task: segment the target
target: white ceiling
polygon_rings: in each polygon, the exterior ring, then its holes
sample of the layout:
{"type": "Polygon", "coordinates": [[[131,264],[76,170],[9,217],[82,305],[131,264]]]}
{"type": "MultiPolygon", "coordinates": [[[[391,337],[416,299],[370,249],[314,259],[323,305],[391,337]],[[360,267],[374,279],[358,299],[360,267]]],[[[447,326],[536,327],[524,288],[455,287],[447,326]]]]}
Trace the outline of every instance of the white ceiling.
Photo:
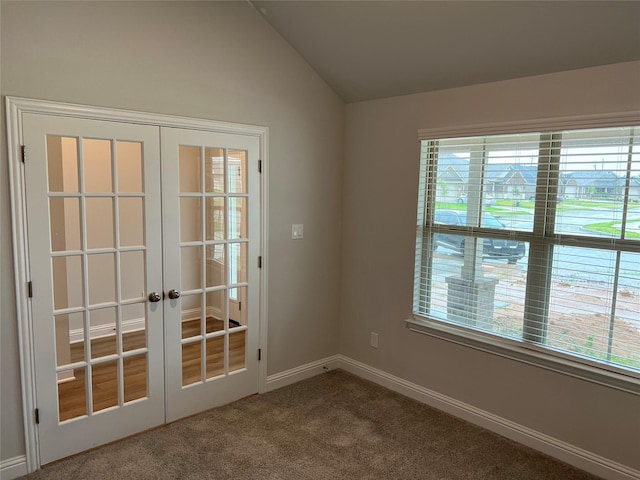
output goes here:
{"type": "Polygon", "coordinates": [[[364,100],[450,88],[640,59],[640,1],[321,1],[255,1],[251,2],[273,27],[285,38],[347,103],[364,100]]]}

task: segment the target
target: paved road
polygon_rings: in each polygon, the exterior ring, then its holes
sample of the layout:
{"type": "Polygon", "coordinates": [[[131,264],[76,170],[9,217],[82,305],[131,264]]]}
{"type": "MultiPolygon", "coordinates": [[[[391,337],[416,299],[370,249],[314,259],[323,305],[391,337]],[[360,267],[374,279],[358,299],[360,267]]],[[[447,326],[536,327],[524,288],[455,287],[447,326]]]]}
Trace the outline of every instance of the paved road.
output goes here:
{"type": "MultiPolygon", "coordinates": [[[[566,247],[555,247],[553,267],[555,279],[578,283],[584,285],[612,284],[614,280],[616,257],[615,252],[610,252],[584,248],[566,247]]],[[[587,235],[600,235],[593,232],[585,232],[581,227],[586,223],[602,222],[615,220],[612,210],[600,210],[594,209],[568,212],[558,212],[559,233],[587,235]]],[[[620,273],[618,281],[620,286],[633,290],[635,294],[640,294],[640,253],[624,253],[621,258],[620,273]]],[[[442,274],[447,275],[459,272],[462,264],[462,259],[441,247],[439,253],[439,258],[445,262],[438,267],[442,274]]],[[[533,223],[533,215],[515,215],[511,217],[494,214],[509,228],[520,230],[530,230],[533,223]]],[[[528,261],[528,248],[527,255],[517,263],[524,274],[528,261]]],[[[484,259],[484,263],[497,264],[507,263],[502,260],[484,259]]]]}

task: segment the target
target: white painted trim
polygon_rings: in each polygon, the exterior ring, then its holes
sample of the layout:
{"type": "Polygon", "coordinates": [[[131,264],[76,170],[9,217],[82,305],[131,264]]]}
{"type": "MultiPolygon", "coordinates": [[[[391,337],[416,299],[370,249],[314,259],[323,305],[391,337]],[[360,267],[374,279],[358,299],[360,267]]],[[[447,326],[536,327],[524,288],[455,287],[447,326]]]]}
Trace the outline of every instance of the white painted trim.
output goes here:
{"type": "Polygon", "coordinates": [[[267,377],[267,391],[272,391],[285,386],[290,385],[333,369],[340,368],[340,355],[334,355],[272,375],[267,377]]]}
{"type": "Polygon", "coordinates": [[[263,137],[267,131],[266,127],[254,125],[240,124],[211,120],[126,110],[77,104],[25,98],[21,97],[6,97],[7,104],[15,105],[20,114],[26,113],[43,114],[88,119],[112,121],[153,126],[178,128],[263,137]]]}
{"type": "MultiPolygon", "coordinates": [[[[116,328],[115,323],[109,323],[102,325],[97,325],[91,328],[90,335],[92,340],[112,335],[116,328]]],[[[122,322],[122,333],[128,333],[146,329],[146,320],[143,318],[135,318],[130,320],[126,320],[122,322]]],[[[200,319],[200,308],[190,308],[192,309],[182,311],[182,322],[200,319]]],[[[74,343],[84,341],[84,329],[77,328],[69,331],[69,343],[74,343]]],[[[207,317],[220,318],[220,308],[207,307],[207,317]]]]}
{"type": "Polygon", "coordinates": [[[16,307],[21,384],[25,446],[26,466],[29,473],[39,468],[40,464],[37,430],[34,417],[36,402],[35,370],[33,336],[30,319],[31,313],[28,291],[28,283],[30,279],[28,262],[29,256],[26,223],[26,206],[24,172],[24,165],[21,161],[22,128],[20,104],[6,96],[6,122],[10,188],[14,273],[14,281],[16,297],[16,307]]]}
{"type": "Polygon", "coordinates": [[[498,338],[494,336],[456,325],[449,325],[443,322],[414,314],[413,318],[405,320],[407,328],[414,332],[430,336],[492,354],[577,378],[586,381],[634,394],[640,396],[640,377],[633,372],[624,373],[613,370],[613,367],[590,364],[588,359],[579,359],[562,353],[549,350],[524,342],[502,337],[498,338]]]}
{"type": "Polygon", "coordinates": [[[18,478],[27,474],[26,455],[21,455],[23,456],[19,456],[0,461],[0,480],[12,480],[18,478]]]}
{"type": "Polygon", "coordinates": [[[268,241],[269,237],[269,163],[268,159],[269,147],[268,128],[264,126],[264,132],[261,138],[260,147],[260,159],[262,163],[260,183],[261,187],[261,207],[260,218],[261,222],[260,229],[261,234],[260,245],[260,249],[262,260],[262,264],[260,274],[260,287],[259,312],[260,318],[258,347],[261,352],[261,359],[258,363],[259,374],[258,385],[258,392],[261,393],[268,391],[267,382],[267,374],[268,350],[267,346],[268,338],[268,293],[269,245],[268,241]]]}
{"type": "Polygon", "coordinates": [[[200,308],[196,308],[184,310],[181,313],[181,321],[188,321],[193,320],[200,319],[201,313],[201,312],[200,308]]]}
{"type": "Polygon", "coordinates": [[[267,375],[267,292],[268,270],[267,266],[268,236],[268,127],[241,124],[108,108],[7,96],[5,101],[11,208],[14,273],[20,363],[26,466],[28,474],[40,468],[38,437],[33,413],[36,407],[36,394],[33,334],[31,327],[31,307],[28,296],[27,284],[30,279],[28,260],[29,256],[27,239],[24,167],[21,161],[21,146],[23,142],[22,115],[27,113],[110,121],[215,132],[237,134],[257,137],[260,145],[260,157],[262,161],[261,192],[261,254],[263,258],[260,281],[259,347],[262,351],[262,358],[258,370],[258,388],[260,392],[266,391],[267,375]]]}
{"type": "Polygon", "coordinates": [[[640,471],[616,462],[514,422],[403,379],[345,356],[338,355],[338,366],[344,370],[401,394],[465,420],[581,469],[609,480],[640,480],[640,471]]]}
{"type": "Polygon", "coordinates": [[[478,136],[517,133],[546,132],[556,130],[600,128],[637,125],[640,121],[640,111],[630,111],[625,112],[591,115],[585,115],[506,122],[456,126],[418,130],[418,140],[424,140],[454,138],[469,136],[478,136]]]}
{"type": "MultiPolygon", "coordinates": [[[[96,339],[113,335],[115,331],[115,324],[107,324],[103,325],[98,325],[90,328],[90,339],[96,339]]],[[[146,327],[146,322],[145,318],[139,318],[123,321],[122,324],[122,333],[129,333],[135,331],[144,330],[146,327]]],[[[84,341],[84,329],[80,328],[81,329],[74,329],[69,331],[69,340],[71,344],[84,341]]]]}

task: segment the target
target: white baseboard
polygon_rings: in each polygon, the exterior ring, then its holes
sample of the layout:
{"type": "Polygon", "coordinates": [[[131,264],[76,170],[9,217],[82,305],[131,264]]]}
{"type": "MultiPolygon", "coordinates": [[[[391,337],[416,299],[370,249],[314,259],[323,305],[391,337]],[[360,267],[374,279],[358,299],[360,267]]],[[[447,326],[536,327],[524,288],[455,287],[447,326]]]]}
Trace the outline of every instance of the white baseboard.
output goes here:
{"type": "MultiPolygon", "coordinates": [[[[105,324],[91,327],[90,332],[90,339],[96,339],[108,336],[113,335],[115,331],[115,324],[105,324]]],[[[145,329],[146,325],[144,317],[139,319],[126,320],[122,322],[122,329],[123,333],[126,333],[145,329]]],[[[80,328],[81,329],[74,329],[69,331],[69,340],[71,344],[78,342],[82,342],[84,339],[84,329],[80,328]]]]}
{"type": "Polygon", "coordinates": [[[609,480],[640,480],[640,471],[611,460],[552,437],[457,400],[372,367],[342,355],[338,355],[338,367],[346,371],[390,389],[396,392],[475,424],[503,436],[593,474],[609,480]]]}
{"type": "Polygon", "coordinates": [[[289,370],[272,375],[267,376],[266,387],[267,385],[267,391],[271,391],[300,381],[315,376],[328,370],[339,368],[339,355],[335,355],[300,366],[289,370]]]}
{"type": "Polygon", "coordinates": [[[0,480],[12,480],[18,478],[22,476],[27,475],[28,471],[27,472],[26,456],[22,455],[22,456],[15,457],[8,459],[0,461],[0,480]]]}
{"type": "MultiPolygon", "coordinates": [[[[90,331],[90,339],[96,339],[107,336],[113,335],[115,331],[115,325],[111,323],[110,324],[100,325],[92,327],[90,331]]],[[[122,329],[123,333],[127,333],[140,330],[144,330],[146,326],[144,317],[139,319],[124,320],[122,323],[122,329]]],[[[201,315],[201,310],[198,308],[183,311],[181,315],[183,321],[199,319],[201,315]]],[[[74,329],[69,331],[69,339],[70,343],[80,342],[84,340],[84,329],[74,329]]],[[[206,316],[221,319],[221,310],[207,305],[206,310],[206,316]]]]}

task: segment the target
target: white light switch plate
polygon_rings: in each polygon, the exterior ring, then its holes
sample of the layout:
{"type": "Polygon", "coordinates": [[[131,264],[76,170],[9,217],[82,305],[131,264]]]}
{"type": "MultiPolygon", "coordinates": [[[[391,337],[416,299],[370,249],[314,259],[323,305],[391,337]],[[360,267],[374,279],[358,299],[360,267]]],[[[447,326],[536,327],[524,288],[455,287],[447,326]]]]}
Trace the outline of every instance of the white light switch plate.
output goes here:
{"type": "Polygon", "coordinates": [[[303,224],[292,224],[292,239],[302,239],[304,235],[304,228],[303,224]]]}

